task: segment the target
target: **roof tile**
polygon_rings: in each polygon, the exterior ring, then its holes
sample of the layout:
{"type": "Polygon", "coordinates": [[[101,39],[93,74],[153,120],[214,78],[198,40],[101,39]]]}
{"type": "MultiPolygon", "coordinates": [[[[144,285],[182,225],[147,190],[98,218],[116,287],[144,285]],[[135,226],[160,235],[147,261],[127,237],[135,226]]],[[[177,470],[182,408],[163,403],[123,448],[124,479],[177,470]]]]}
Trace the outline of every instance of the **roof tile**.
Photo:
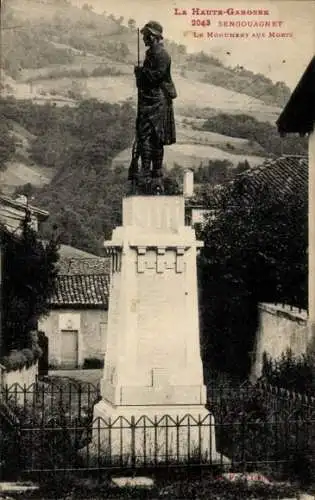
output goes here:
{"type": "Polygon", "coordinates": [[[103,306],[108,307],[109,287],[109,274],[80,275],[57,275],[55,294],[50,298],[50,304],[54,306],[79,306],[103,306]]]}

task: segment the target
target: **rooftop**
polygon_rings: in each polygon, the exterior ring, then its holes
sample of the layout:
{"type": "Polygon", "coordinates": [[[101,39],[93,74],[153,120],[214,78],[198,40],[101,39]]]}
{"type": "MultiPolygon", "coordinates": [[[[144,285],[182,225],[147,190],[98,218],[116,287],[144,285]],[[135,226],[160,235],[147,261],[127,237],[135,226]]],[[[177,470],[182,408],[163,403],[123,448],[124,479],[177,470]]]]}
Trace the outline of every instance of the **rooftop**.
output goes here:
{"type": "MultiPolygon", "coordinates": [[[[266,184],[272,188],[277,190],[281,193],[296,193],[297,191],[307,196],[308,190],[308,157],[296,155],[284,155],[277,158],[266,160],[260,165],[251,167],[247,170],[238,175],[229,183],[216,186],[211,194],[212,198],[210,202],[209,208],[218,209],[222,202],[222,198],[226,194],[226,190],[237,181],[246,183],[254,187],[254,188],[266,184]]],[[[194,205],[193,200],[190,204],[191,209],[194,205]]],[[[196,205],[200,208],[200,204],[196,205]]]]}
{"type": "Polygon", "coordinates": [[[314,130],[315,114],[315,56],[314,56],[300,79],[289,100],[278,119],[277,124],[279,133],[284,135],[287,133],[298,133],[302,135],[308,134],[314,130]]]}
{"type": "Polygon", "coordinates": [[[18,209],[25,211],[26,207],[30,212],[30,213],[36,215],[38,219],[44,220],[49,217],[49,212],[46,211],[37,207],[30,205],[27,202],[27,198],[25,197],[19,197],[15,199],[11,197],[1,194],[0,197],[0,201],[1,205],[5,205],[18,209]]]}
{"type": "Polygon", "coordinates": [[[305,191],[307,196],[308,170],[308,156],[288,155],[284,155],[274,159],[267,160],[261,165],[254,167],[239,175],[239,178],[249,179],[254,186],[256,185],[267,184],[279,190],[279,192],[290,192],[294,193],[298,190],[305,191]]]}
{"type": "Polygon", "coordinates": [[[109,287],[109,274],[87,275],[81,275],[61,275],[57,276],[56,287],[55,293],[50,300],[50,304],[55,307],[76,306],[97,307],[101,306],[106,308],[108,307],[109,287]]]}
{"type": "Polygon", "coordinates": [[[110,259],[92,254],[68,245],[61,244],[59,250],[60,258],[58,264],[58,271],[59,275],[97,275],[110,273],[110,259]]]}

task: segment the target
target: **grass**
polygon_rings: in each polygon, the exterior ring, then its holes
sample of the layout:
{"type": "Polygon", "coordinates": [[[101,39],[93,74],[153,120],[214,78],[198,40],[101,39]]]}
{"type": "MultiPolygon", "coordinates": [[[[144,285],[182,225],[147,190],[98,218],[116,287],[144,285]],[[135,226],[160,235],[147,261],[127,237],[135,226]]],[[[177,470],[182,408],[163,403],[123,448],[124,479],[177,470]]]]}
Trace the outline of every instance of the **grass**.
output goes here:
{"type": "Polygon", "coordinates": [[[281,483],[276,483],[268,485],[259,482],[250,485],[245,482],[230,482],[221,478],[213,472],[208,471],[193,473],[186,471],[170,471],[165,470],[151,476],[154,480],[154,487],[141,486],[120,488],[114,485],[109,477],[99,481],[91,477],[84,479],[67,476],[61,480],[52,476],[41,482],[41,489],[28,496],[28,500],[44,500],[63,499],[72,500],[76,499],[97,500],[106,498],[117,499],[125,499],[129,498],[155,500],[160,498],[169,499],[209,499],[213,500],[260,499],[272,499],[297,498],[298,486],[281,483]]]}

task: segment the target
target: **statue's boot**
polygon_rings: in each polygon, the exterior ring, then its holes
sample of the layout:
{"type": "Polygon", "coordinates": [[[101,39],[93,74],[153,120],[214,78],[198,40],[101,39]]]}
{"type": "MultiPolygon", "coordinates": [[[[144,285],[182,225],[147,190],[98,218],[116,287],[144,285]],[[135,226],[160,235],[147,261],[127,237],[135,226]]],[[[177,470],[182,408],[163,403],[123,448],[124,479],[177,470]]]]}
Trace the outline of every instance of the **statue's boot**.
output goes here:
{"type": "Polygon", "coordinates": [[[157,145],[152,151],[152,177],[156,179],[162,177],[163,175],[162,171],[164,154],[164,149],[163,145],[157,145]]]}
{"type": "Polygon", "coordinates": [[[161,177],[153,179],[152,180],[152,194],[157,195],[162,195],[164,192],[164,187],[163,178],[161,177]]]}
{"type": "Polygon", "coordinates": [[[163,145],[158,144],[153,150],[152,153],[152,194],[159,195],[164,193],[163,170],[162,171],[163,164],[164,150],[163,145]]]}

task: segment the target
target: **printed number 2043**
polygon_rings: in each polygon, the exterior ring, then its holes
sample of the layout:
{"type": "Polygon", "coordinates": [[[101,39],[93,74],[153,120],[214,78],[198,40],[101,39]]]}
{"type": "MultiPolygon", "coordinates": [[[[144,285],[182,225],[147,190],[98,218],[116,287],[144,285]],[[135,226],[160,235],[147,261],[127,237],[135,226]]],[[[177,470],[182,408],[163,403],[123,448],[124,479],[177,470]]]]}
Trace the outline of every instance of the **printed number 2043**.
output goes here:
{"type": "Polygon", "coordinates": [[[209,26],[211,25],[211,21],[208,19],[192,19],[192,26],[209,26]]]}

